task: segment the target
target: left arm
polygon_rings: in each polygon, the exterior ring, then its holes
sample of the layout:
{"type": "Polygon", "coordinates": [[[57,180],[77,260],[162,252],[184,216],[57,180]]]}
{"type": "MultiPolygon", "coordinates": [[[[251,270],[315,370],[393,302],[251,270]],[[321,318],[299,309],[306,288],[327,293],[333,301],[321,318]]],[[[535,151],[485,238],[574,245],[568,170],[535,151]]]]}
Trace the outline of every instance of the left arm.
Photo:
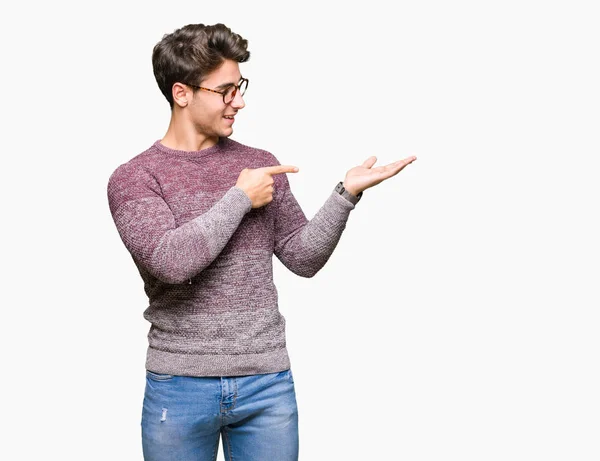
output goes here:
{"type": "MultiPolygon", "coordinates": [[[[323,267],[333,252],[345,227],[351,210],[355,208],[354,204],[334,190],[321,208],[309,222],[291,191],[286,175],[282,174],[276,190],[277,203],[276,205],[274,253],[287,268],[298,275],[305,277],[312,277],[323,267]]],[[[397,174],[406,166],[416,160],[415,155],[387,165],[373,168],[377,160],[376,156],[371,156],[362,164],[347,171],[343,184],[346,190],[354,196],[371,187],[397,174]]]]}
{"type": "Polygon", "coordinates": [[[310,221],[306,217],[291,190],[286,175],[280,175],[281,181],[276,190],[277,198],[275,224],[275,244],[274,253],[283,264],[291,271],[303,277],[312,277],[323,267],[330,257],[338,242],[344,229],[351,210],[356,206],[334,190],[320,209],[310,221]]]}

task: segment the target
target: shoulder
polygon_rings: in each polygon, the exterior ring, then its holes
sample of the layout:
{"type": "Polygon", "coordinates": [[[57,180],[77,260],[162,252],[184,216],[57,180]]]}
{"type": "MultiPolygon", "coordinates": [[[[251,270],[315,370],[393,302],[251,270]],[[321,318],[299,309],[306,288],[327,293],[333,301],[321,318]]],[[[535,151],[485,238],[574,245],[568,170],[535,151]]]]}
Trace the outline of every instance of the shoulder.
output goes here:
{"type": "Polygon", "coordinates": [[[227,138],[227,142],[229,147],[234,150],[244,153],[256,160],[262,161],[266,166],[273,165],[278,165],[280,164],[278,160],[275,155],[268,150],[260,148],[247,145],[234,140],[230,138],[227,138]]]}
{"type": "Polygon", "coordinates": [[[107,191],[110,201],[117,201],[131,199],[136,196],[147,194],[161,194],[160,186],[153,172],[160,168],[161,158],[157,156],[154,150],[150,148],[132,158],[116,167],[110,175],[107,184],[107,191]]]}
{"type": "Polygon", "coordinates": [[[162,163],[164,163],[164,158],[152,145],[151,147],[138,154],[115,168],[109,177],[109,184],[120,181],[128,181],[137,178],[152,176],[151,172],[161,168],[162,163]]]}

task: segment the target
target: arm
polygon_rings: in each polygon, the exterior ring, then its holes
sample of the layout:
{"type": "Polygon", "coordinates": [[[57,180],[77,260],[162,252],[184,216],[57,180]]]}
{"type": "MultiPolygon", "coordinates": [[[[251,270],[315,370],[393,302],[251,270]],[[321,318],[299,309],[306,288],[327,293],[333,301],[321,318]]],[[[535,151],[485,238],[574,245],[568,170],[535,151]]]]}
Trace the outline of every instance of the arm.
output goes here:
{"type": "MultiPolygon", "coordinates": [[[[312,220],[308,221],[290,190],[289,183],[285,175],[281,175],[281,179],[276,188],[277,199],[275,225],[275,247],[274,252],[284,265],[293,272],[304,277],[312,277],[324,266],[335,248],[345,227],[350,211],[356,207],[351,201],[341,196],[334,190],[312,220]]],[[[360,165],[349,170],[343,182],[345,188],[354,196],[367,189],[395,175],[409,164],[416,160],[415,155],[384,166],[372,168],[377,159],[372,155],[360,165]]]]}
{"type": "Polygon", "coordinates": [[[290,189],[288,178],[284,175],[280,175],[281,179],[276,188],[277,198],[275,224],[275,244],[274,253],[283,264],[291,271],[298,275],[305,277],[312,277],[323,267],[335,249],[344,229],[351,210],[355,208],[354,204],[334,191],[330,195],[320,209],[310,221],[308,221],[290,189]]]}
{"type": "Polygon", "coordinates": [[[251,210],[252,202],[243,190],[235,186],[230,188],[207,212],[176,228],[174,216],[162,196],[159,184],[149,172],[140,167],[135,168],[128,165],[123,165],[115,171],[109,180],[107,191],[110,210],[120,236],[122,240],[134,259],[147,269],[150,274],[163,282],[173,284],[183,283],[207,267],[220,253],[238,227],[245,214],[251,210]]]}

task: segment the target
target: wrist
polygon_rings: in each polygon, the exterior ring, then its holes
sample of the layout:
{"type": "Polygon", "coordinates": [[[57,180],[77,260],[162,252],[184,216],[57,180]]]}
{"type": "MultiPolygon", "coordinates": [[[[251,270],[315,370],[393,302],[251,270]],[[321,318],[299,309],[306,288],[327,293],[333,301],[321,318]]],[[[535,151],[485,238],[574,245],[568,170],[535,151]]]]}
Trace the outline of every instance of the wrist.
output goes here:
{"type": "Polygon", "coordinates": [[[362,191],[360,191],[350,188],[347,187],[345,182],[343,182],[343,185],[346,191],[355,196],[359,196],[357,195],[362,191]]]}
{"type": "Polygon", "coordinates": [[[360,201],[362,194],[362,192],[358,192],[356,196],[351,192],[346,189],[343,182],[341,180],[337,185],[334,190],[350,202],[355,205],[360,201]]]}

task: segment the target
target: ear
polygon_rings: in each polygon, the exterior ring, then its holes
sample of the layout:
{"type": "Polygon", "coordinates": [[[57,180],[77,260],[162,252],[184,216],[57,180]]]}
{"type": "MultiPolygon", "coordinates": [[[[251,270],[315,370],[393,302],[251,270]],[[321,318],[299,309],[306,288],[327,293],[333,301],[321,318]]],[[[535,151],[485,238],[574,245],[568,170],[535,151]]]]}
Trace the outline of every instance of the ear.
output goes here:
{"type": "Polygon", "coordinates": [[[175,104],[182,108],[187,106],[188,102],[188,98],[191,97],[191,91],[185,86],[177,82],[173,84],[172,90],[172,94],[173,98],[175,104]]]}

